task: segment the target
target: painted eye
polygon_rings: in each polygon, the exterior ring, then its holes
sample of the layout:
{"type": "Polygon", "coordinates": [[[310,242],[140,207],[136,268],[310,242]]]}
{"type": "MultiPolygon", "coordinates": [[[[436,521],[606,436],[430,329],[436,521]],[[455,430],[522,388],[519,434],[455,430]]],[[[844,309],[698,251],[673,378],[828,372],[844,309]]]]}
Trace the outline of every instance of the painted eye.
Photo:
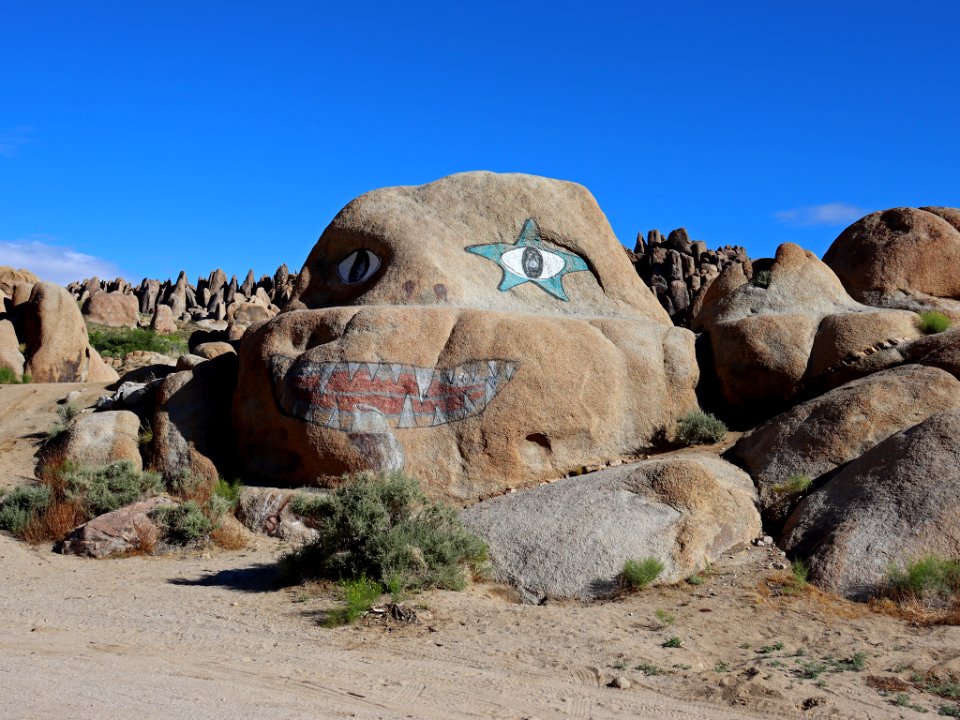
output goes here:
{"type": "Polygon", "coordinates": [[[510,271],[522,277],[530,279],[546,279],[554,277],[564,269],[565,259],[554,253],[531,246],[527,246],[507,251],[502,255],[501,260],[510,271]]]}
{"type": "Polygon", "coordinates": [[[338,274],[343,282],[347,284],[356,284],[367,280],[379,269],[381,262],[377,255],[367,249],[358,249],[342,260],[337,267],[338,274]]]}

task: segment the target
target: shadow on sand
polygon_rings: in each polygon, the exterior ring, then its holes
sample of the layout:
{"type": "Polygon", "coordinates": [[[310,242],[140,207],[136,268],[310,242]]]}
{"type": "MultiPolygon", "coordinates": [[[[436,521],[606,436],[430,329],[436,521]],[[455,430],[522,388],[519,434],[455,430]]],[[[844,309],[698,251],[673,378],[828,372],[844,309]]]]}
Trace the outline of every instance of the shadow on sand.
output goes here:
{"type": "Polygon", "coordinates": [[[219,586],[238,591],[255,593],[272,591],[277,590],[285,586],[280,571],[276,564],[257,564],[245,568],[227,569],[211,573],[195,578],[172,578],[167,581],[171,584],[186,586],[219,586]]]}

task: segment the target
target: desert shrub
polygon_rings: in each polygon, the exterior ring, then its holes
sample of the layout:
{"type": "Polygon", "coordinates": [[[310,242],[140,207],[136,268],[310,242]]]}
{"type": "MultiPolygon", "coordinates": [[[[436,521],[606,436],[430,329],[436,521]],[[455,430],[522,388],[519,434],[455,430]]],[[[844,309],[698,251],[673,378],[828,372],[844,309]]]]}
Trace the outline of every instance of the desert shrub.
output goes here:
{"type": "Polygon", "coordinates": [[[808,475],[796,473],[790,475],[784,482],[774,486],[773,491],[779,494],[797,494],[802,493],[809,489],[812,483],[812,479],[808,475]]]}
{"type": "Polygon", "coordinates": [[[725,437],[727,430],[726,426],[720,419],[709,413],[699,410],[684,413],[677,421],[676,436],[676,441],[684,445],[692,445],[718,442],[725,437]]]}
{"type": "Polygon", "coordinates": [[[316,519],[330,514],[332,506],[332,502],[328,494],[299,492],[291,497],[288,506],[292,513],[305,517],[316,519]]]}
{"type": "Polygon", "coordinates": [[[345,605],[328,613],[326,622],[327,626],[332,626],[352,623],[360,617],[382,594],[383,589],[380,583],[361,575],[358,579],[340,581],[340,588],[345,605]]]}
{"type": "Polygon", "coordinates": [[[791,562],[791,572],[796,586],[801,588],[806,586],[809,582],[810,568],[804,561],[799,559],[791,562]]]}
{"type": "Polygon", "coordinates": [[[946,599],[960,592],[960,560],[947,559],[933,555],[928,555],[904,565],[903,569],[893,564],[888,570],[887,591],[895,600],[914,600],[921,601],[946,599]]]}
{"type": "Polygon", "coordinates": [[[238,479],[228,481],[220,477],[213,489],[213,496],[227,503],[228,511],[231,511],[237,507],[243,486],[242,482],[238,479]]]}
{"type": "Polygon", "coordinates": [[[196,475],[185,469],[181,474],[173,479],[170,483],[171,492],[183,500],[192,500],[201,505],[206,505],[214,495],[216,483],[204,476],[196,475]]]}
{"type": "Polygon", "coordinates": [[[158,335],[151,330],[143,328],[121,328],[91,327],[88,332],[90,344],[104,357],[116,357],[121,358],[132,351],[148,351],[177,356],[183,355],[188,349],[186,340],[177,336],[164,336],[158,335]]]}
{"type": "Polygon", "coordinates": [[[20,485],[4,495],[0,502],[0,530],[6,530],[17,536],[22,536],[29,524],[44,513],[50,505],[51,499],[51,493],[50,488],[44,485],[35,484],[33,485],[20,485]]]}
{"type": "Polygon", "coordinates": [[[633,590],[643,589],[652,583],[662,572],[665,566],[660,560],[654,557],[649,557],[638,560],[632,559],[626,561],[620,574],[619,579],[621,586],[626,589],[633,590]]]}
{"type": "Polygon", "coordinates": [[[765,289],[769,287],[771,279],[771,270],[762,270],[755,273],[751,281],[752,285],[765,289]]]}
{"type": "Polygon", "coordinates": [[[5,366],[0,368],[0,384],[25,384],[30,382],[31,378],[30,374],[26,374],[19,376],[11,369],[5,366]]]}
{"type": "Polygon", "coordinates": [[[486,546],[466,530],[454,509],[428,501],[416,480],[397,473],[356,475],[322,500],[313,501],[313,510],[322,505],[323,510],[313,514],[318,536],[282,559],[282,568],[290,578],[297,581],[314,578],[354,580],[365,577],[380,583],[389,582],[395,590],[434,587],[459,590],[465,583],[463,565],[477,569],[486,557],[486,546]]]}
{"type": "Polygon", "coordinates": [[[934,334],[943,332],[951,326],[952,322],[946,315],[936,311],[924,311],[919,314],[918,326],[921,331],[927,334],[934,334]]]}
{"type": "Polygon", "coordinates": [[[189,500],[174,506],[160,506],[153,511],[152,516],[160,527],[164,536],[168,541],[179,544],[187,544],[201,541],[207,538],[216,528],[216,524],[207,515],[204,510],[196,501],[189,500]]]}
{"type": "Polygon", "coordinates": [[[164,485],[160,475],[149,471],[139,472],[131,461],[118,461],[104,466],[94,467],[76,467],[68,466],[63,470],[66,499],[75,501],[84,507],[88,516],[93,517],[112,511],[150,495],[154,495],[163,491],[164,485]]]}

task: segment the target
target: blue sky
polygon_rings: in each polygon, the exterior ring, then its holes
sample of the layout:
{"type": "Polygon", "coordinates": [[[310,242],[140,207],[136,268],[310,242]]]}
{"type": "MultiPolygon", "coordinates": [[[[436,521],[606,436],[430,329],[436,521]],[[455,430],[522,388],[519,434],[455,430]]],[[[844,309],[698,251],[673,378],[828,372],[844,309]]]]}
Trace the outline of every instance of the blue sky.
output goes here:
{"type": "Polygon", "coordinates": [[[621,241],[632,247],[637,231],[682,227],[711,246],[743,243],[753,257],[769,256],[780,242],[793,240],[821,255],[843,227],[867,212],[897,205],[960,205],[960,62],[956,47],[960,3],[951,0],[902,2],[792,2],[397,3],[245,2],[58,2],[3,0],[0,9],[0,264],[26,265],[52,280],[122,274],[131,279],[174,276],[183,267],[193,279],[219,265],[228,273],[271,273],[283,261],[296,271],[326,224],[349,199],[378,186],[424,183],[454,172],[476,169],[527,172],[581,182],[594,193],[621,241]]]}

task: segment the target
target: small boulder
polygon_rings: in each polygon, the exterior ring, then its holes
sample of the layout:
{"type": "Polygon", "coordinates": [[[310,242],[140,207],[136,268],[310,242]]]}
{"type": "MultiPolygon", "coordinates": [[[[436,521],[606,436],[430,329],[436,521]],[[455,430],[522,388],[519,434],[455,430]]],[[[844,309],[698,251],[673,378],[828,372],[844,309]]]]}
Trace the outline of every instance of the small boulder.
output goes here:
{"type": "Polygon", "coordinates": [[[960,558],[960,408],[934,415],[915,426],[898,432],[869,450],[837,473],[827,484],[804,499],[787,520],[781,545],[790,555],[807,561],[813,581],[823,589],[859,600],[869,599],[883,588],[890,564],[902,565],[931,553],[949,558],[960,558]]]}
{"type": "Polygon", "coordinates": [[[236,350],[230,343],[224,342],[208,342],[200,344],[193,348],[192,353],[202,358],[211,359],[224,354],[236,354],[236,350]]]}
{"type": "Polygon", "coordinates": [[[143,463],[139,448],[139,438],[140,420],[134,413],[123,410],[80,415],[70,424],[63,437],[62,451],[64,459],[80,466],[100,466],[123,460],[130,461],[138,472],[143,469],[143,463]]]}
{"type": "Polygon", "coordinates": [[[110,327],[119,327],[136,328],[139,318],[139,303],[135,295],[118,292],[99,292],[90,297],[84,304],[83,313],[89,322],[110,327]]]}
{"type": "Polygon", "coordinates": [[[156,305],[150,327],[155,334],[162,335],[169,335],[177,332],[178,328],[173,311],[169,305],[161,304],[156,305]]]}
{"type": "Polygon", "coordinates": [[[167,497],[160,496],[133,503],[97,517],[72,531],[67,539],[58,544],[56,550],[64,554],[75,554],[98,558],[141,550],[148,550],[154,548],[160,537],[159,529],[150,516],[153,511],[162,506],[177,506],[176,502],[167,497]]]}
{"type": "Polygon", "coordinates": [[[744,472],[712,455],[696,454],[645,461],[570,478],[490,499],[467,508],[460,514],[467,528],[487,541],[496,579],[516,587],[525,601],[537,603],[547,598],[597,599],[615,590],[618,576],[626,560],[655,557],[665,565],[657,583],[671,583],[691,576],[735,545],[748,543],[760,533],[760,518],[754,504],[756,496],[752,482],[744,472]]]}

